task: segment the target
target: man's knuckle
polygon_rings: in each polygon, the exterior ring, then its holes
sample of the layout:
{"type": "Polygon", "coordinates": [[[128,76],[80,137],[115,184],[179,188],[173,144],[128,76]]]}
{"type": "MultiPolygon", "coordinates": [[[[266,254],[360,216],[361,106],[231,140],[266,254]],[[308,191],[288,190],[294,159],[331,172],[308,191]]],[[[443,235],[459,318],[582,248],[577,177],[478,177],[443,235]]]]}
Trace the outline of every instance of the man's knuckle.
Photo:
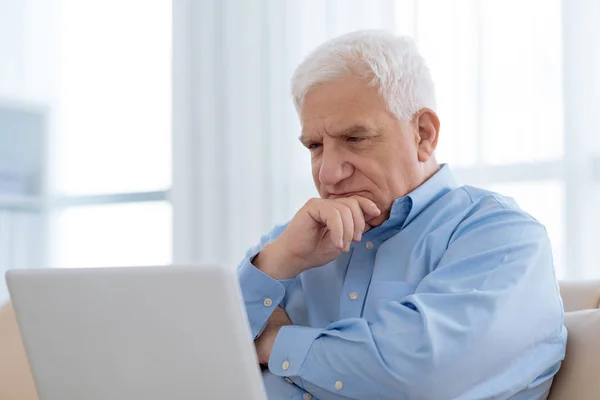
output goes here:
{"type": "Polygon", "coordinates": [[[351,208],[347,207],[345,207],[344,210],[344,214],[347,218],[351,218],[351,219],[353,218],[353,214],[351,208]]]}
{"type": "Polygon", "coordinates": [[[320,199],[316,198],[310,198],[306,203],[307,206],[313,206],[317,204],[318,204],[320,199]]]}

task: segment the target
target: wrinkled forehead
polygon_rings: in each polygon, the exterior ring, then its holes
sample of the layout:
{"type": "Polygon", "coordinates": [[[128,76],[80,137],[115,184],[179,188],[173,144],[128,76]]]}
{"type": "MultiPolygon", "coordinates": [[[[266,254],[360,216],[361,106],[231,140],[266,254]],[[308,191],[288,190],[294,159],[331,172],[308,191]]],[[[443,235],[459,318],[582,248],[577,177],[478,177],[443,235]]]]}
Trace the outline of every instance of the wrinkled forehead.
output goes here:
{"type": "Polygon", "coordinates": [[[322,87],[317,91],[310,93],[307,97],[301,112],[302,135],[323,134],[333,135],[352,130],[357,132],[375,130],[381,123],[382,119],[388,116],[388,111],[384,102],[379,101],[379,97],[365,91],[362,96],[354,96],[354,93],[346,93],[346,91],[339,91],[329,90],[330,88],[322,87]]]}
{"type": "Polygon", "coordinates": [[[343,131],[356,130],[356,131],[374,129],[376,125],[377,114],[375,110],[359,109],[355,109],[351,107],[341,107],[336,109],[332,108],[328,111],[322,109],[314,114],[308,113],[304,114],[301,123],[302,129],[301,131],[302,135],[307,135],[312,133],[331,134],[339,133],[343,131]]]}

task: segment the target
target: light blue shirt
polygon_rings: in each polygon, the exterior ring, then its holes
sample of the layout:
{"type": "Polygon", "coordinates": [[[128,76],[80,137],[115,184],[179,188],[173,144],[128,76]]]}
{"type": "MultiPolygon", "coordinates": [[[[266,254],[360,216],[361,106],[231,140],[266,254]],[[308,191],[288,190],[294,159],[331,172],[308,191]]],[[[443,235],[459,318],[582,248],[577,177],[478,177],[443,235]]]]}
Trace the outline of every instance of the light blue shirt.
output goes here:
{"type": "Polygon", "coordinates": [[[307,399],[311,397],[319,399],[403,400],[488,399],[545,399],[564,355],[567,333],[563,323],[563,309],[554,272],[550,243],[544,226],[520,209],[512,200],[491,192],[468,186],[458,187],[448,166],[443,166],[434,176],[408,195],[395,201],[388,221],[364,234],[361,243],[352,243],[350,252],[321,267],[308,270],[292,280],[277,281],[255,268],[250,262],[261,248],[280,234],[286,226],[276,228],[249,251],[238,272],[250,325],[255,339],[261,333],[274,308],[279,304],[285,309],[294,325],[282,328],[277,335],[264,381],[270,399],[307,399]]]}

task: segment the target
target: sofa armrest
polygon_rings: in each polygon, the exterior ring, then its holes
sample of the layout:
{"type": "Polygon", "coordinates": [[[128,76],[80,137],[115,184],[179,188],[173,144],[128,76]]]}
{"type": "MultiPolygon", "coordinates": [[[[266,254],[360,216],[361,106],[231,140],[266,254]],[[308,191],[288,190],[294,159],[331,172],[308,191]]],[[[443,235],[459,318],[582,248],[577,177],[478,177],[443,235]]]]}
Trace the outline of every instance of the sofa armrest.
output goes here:
{"type": "Polygon", "coordinates": [[[38,398],[29,365],[12,305],[9,303],[0,306],[0,399],[29,400],[37,400],[38,398]]]}
{"type": "Polygon", "coordinates": [[[563,301],[565,312],[569,312],[590,309],[595,309],[600,308],[600,280],[582,280],[580,281],[564,281],[560,282],[560,290],[563,301]]]}

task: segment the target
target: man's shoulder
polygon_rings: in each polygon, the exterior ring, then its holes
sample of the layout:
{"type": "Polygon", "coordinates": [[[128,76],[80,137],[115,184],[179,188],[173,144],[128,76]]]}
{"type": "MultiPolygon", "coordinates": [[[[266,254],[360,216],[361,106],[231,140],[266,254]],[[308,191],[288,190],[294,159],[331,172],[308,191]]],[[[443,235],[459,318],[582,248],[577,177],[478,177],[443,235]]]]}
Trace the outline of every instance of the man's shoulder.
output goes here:
{"type": "Polygon", "coordinates": [[[527,230],[529,235],[542,238],[547,235],[546,227],[520,207],[518,203],[511,197],[492,191],[472,186],[459,186],[447,192],[432,205],[427,212],[420,216],[421,223],[415,225],[415,229],[422,225],[427,229],[432,226],[446,226],[441,232],[449,233],[449,243],[468,233],[479,232],[483,235],[493,235],[497,236],[502,234],[519,236],[519,232],[527,230]]]}
{"type": "Polygon", "coordinates": [[[431,205],[431,212],[436,215],[445,215],[449,218],[454,219],[461,216],[467,218],[480,213],[497,212],[509,214],[519,214],[526,218],[531,218],[518,204],[514,199],[508,196],[482,188],[467,185],[456,187],[446,193],[431,205]]]}
{"type": "Polygon", "coordinates": [[[508,196],[492,191],[472,186],[462,186],[454,190],[456,196],[468,196],[466,207],[462,209],[462,217],[459,222],[455,233],[463,231],[465,227],[484,226],[492,227],[495,229],[506,229],[510,231],[511,228],[520,229],[525,226],[533,231],[537,231],[541,234],[546,234],[544,225],[539,222],[526,211],[522,209],[514,199],[508,196]]]}
{"type": "Polygon", "coordinates": [[[520,215],[524,218],[530,219],[534,219],[531,215],[521,208],[514,198],[489,190],[472,186],[466,185],[460,187],[456,190],[464,192],[468,197],[470,202],[469,207],[473,212],[496,212],[513,215],[520,215]]]}

